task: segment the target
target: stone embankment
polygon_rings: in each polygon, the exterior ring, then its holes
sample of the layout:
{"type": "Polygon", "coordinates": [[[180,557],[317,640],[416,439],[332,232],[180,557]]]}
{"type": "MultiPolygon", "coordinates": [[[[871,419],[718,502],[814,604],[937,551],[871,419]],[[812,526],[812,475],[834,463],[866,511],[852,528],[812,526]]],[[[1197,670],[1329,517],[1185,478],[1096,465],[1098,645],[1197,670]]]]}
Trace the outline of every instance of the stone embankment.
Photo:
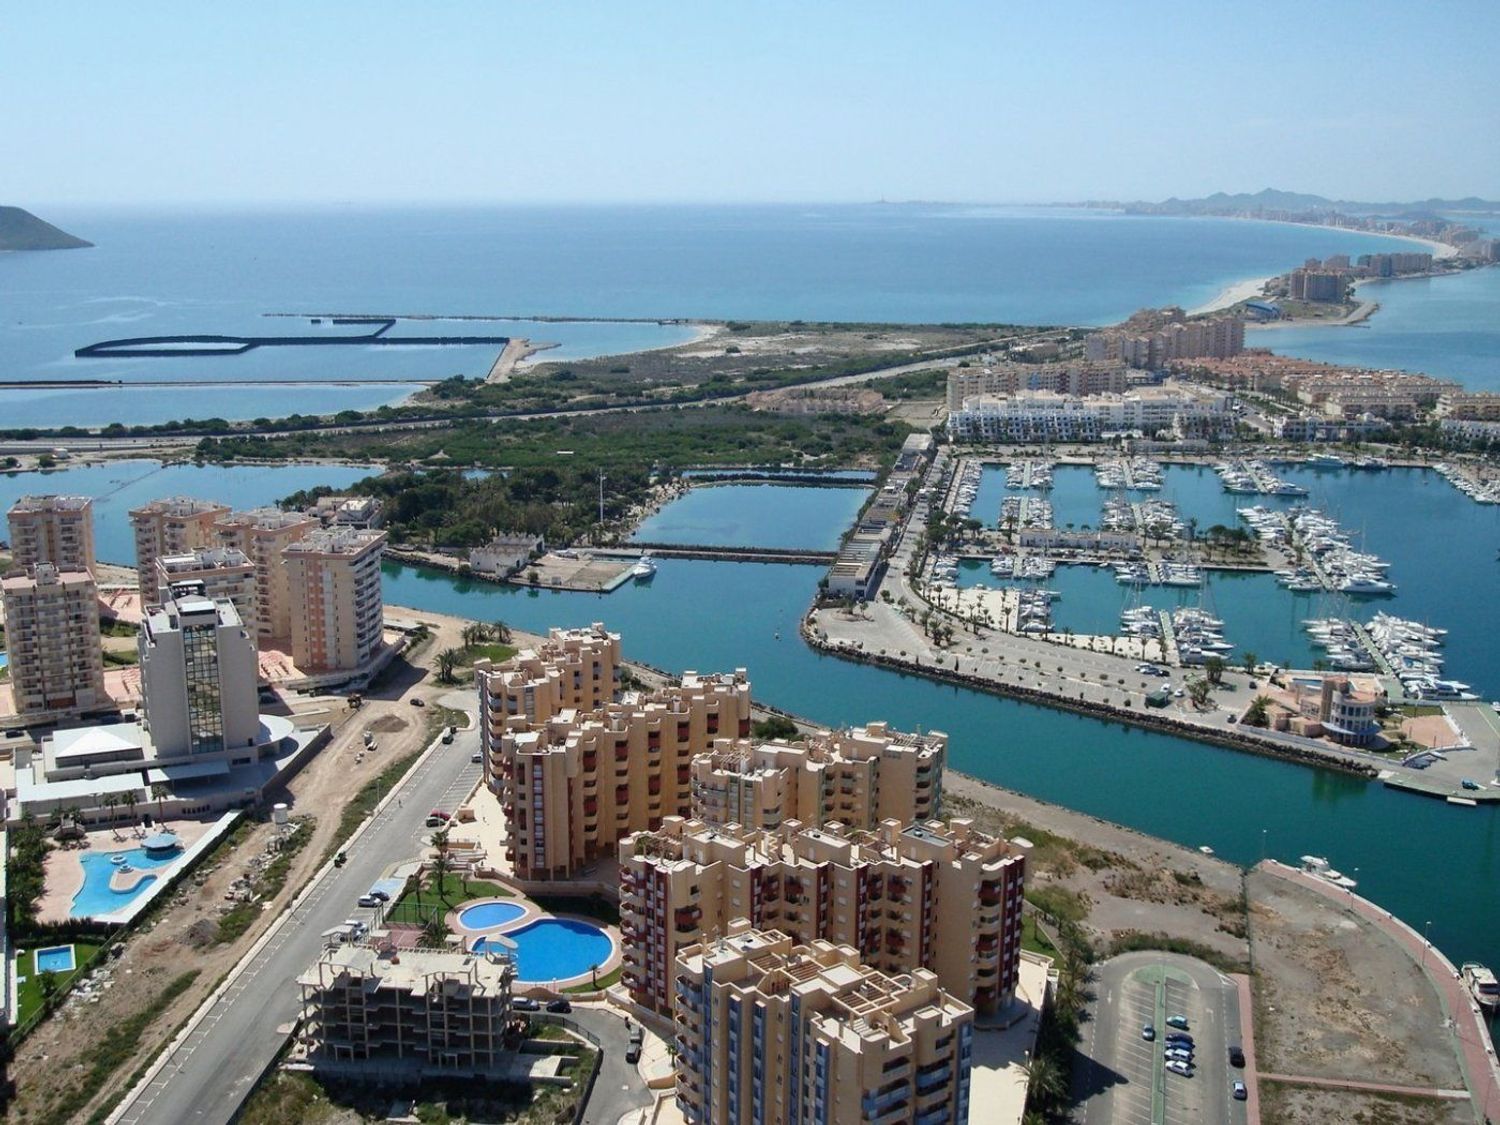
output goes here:
{"type": "Polygon", "coordinates": [[[815,650],[848,660],[923,676],[976,691],[1019,699],[1026,702],[1129,724],[1158,732],[1271,758],[1335,770],[1374,779],[1378,772],[1375,767],[1312,749],[1268,741],[1246,734],[1187,723],[1156,712],[1079,699],[966,673],[942,665],[869,652],[820,640],[804,618],[801,627],[803,639],[815,650]]]}

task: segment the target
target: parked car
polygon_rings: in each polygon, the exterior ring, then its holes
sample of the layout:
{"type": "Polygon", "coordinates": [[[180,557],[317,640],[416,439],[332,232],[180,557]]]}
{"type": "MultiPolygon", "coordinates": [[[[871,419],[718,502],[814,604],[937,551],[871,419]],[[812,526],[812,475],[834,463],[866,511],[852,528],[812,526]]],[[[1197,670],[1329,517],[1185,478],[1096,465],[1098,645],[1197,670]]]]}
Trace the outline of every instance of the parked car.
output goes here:
{"type": "Polygon", "coordinates": [[[547,1003],[546,1008],[548,1012],[566,1014],[572,1011],[571,1004],[567,999],[558,998],[547,1003]]]}
{"type": "Polygon", "coordinates": [[[1228,1048],[1228,1060],[1231,1065],[1238,1068],[1243,1068],[1246,1063],[1244,1052],[1239,1045],[1230,1045],[1228,1048]]]}
{"type": "Polygon", "coordinates": [[[1193,1066],[1188,1062],[1181,1060],[1169,1060],[1164,1065],[1167,1070],[1185,1077],[1192,1077],[1194,1072],[1193,1066]]]}
{"type": "Polygon", "coordinates": [[[1194,1039],[1188,1032],[1170,1032],[1166,1037],[1166,1041],[1170,1044],[1180,1044],[1190,1046],[1194,1046],[1194,1039]]]}
{"type": "Polygon", "coordinates": [[[1237,1080],[1233,1082],[1232,1093],[1234,1099],[1243,1101],[1247,1100],[1248,1094],[1247,1087],[1243,1081],[1237,1080]]]}
{"type": "Polygon", "coordinates": [[[625,1058],[627,1063],[633,1064],[639,1061],[642,1052],[643,1042],[643,1031],[639,1028],[632,1028],[629,1037],[629,1042],[625,1058]]]}
{"type": "Polygon", "coordinates": [[[1170,1015],[1166,1021],[1169,1026],[1184,1031],[1189,1029],[1189,1023],[1186,1017],[1181,1015],[1170,1015]]]}
{"type": "Polygon", "coordinates": [[[537,1000],[525,997],[513,998],[511,1005],[512,1009],[517,1011],[532,1012],[539,1011],[541,1006],[537,1000]]]}
{"type": "Polygon", "coordinates": [[[472,753],[470,761],[474,764],[480,764],[483,760],[482,752],[475,751],[477,752],[472,753]]]}
{"type": "Polygon", "coordinates": [[[429,813],[429,817],[444,821],[451,819],[450,814],[440,809],[434,809],[429,813]]]}
{"type": "Polygon", "coordinates": [[[410,704],[415,707],[425,707],[425,701],[417,696],[410,699],[410,704]]]}
{"type": "Polygon", "coordinates": [[[1156,1037],[1156,1030],[1150,1023],[1143,1026],[1141,1033],[1143,1040],[1148,1041],[1154,1041],[1156,1037]]]}
{"type": "Polygon", "coordinates": [[[365,894],[358,897],[357,904],[361,907],[373,908],[381,904],[381,900],[372,894],[365,894]]]}
{"type": "Polygon", "coordinates": [[[445,823],[443,819],[434,815],[430,815],[425,821],[425,827],[440,827],[445,823]]]}
{"type": "Polygon", "coordinates": [[[375,889],[370,892],[369,897],[373,898],[383,903],[391,901],[388,893],[383,890],[375,889]]]}

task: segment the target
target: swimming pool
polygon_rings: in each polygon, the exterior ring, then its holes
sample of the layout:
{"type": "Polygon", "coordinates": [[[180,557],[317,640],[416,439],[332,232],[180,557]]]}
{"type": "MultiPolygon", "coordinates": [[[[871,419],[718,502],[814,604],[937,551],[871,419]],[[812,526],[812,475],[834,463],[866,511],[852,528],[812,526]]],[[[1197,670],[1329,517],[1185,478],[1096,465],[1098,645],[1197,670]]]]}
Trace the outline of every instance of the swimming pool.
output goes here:
{"type": "MultiPolygon", "coordinates": [[[[546,982],[587,975],[593,966],[606,964],[614,950],[614,943],[607,933],[598,926],[588,922],[570,919],[544,918],[503,936],[516,945],[517,978],[524,982],[546,982]]],[[[475,943],[475,949],[485,950],[487,945],[485,938],[475,943]]]]}
{"type": "Polygon", "coordinates": [[[57,946],[36,950],[34,954],[35,970],[38,974],[45,972],[71,972],[76,966],[74,947],[70,944],[57,946]]]}
{"type": "Polygon", "coordinates": [[[80,857],[84,872],[84,884],[74,897],[69,913],[72,918],[84,918],[113,913],[121,910],[143,893],[158,877],[155,873],[144,878],[127,891],[113,891],[110,886],[111,876],[124,865],[111,861],[114,855],[124,856],[124,862],[139,871],[163,868],[175,864],[181,857],[181,853],[158,857],[150,856],[143,847],[114,852],[90,852],[80,857]]]}
{"type": "Polygon", "coordinates": [[[457,919],[460,925],[469,930],[488,930],[515,921],[526,913],[526,908],[516,903],[504,902],[484,902],[460,910],[457,919]]]}

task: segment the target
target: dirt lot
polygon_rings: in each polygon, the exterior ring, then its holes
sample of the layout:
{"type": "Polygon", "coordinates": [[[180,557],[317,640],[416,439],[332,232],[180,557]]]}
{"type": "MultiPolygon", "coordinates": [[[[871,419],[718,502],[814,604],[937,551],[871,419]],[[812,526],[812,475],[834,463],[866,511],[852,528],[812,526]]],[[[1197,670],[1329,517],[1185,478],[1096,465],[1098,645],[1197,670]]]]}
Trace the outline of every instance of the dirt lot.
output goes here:
{"type": "Polygon", "coordinates": [[[1257,969],[1257,1050],[1263,1071],[1427,1087],[1460,1088],[1465,1084],[1449,1036],[1441,1030],[1444,1016],[1437,994],[1407,954],[1375,928],[1332,906],[1324,897],[1259,871],[1249,878],[1252,899],[1251,930],[1257,969]]]}
{"type": "Polygon", "coordinates": [[[1470,1102],[1379,1095],[1348,1091],[1319,1090],[1315,1088],[1262,1082],[1260,1086],[1262,1121],[1276,1125],[1432,1125],[1473,1125],[1474,1117],[1470,1102]]]}
{"type": "Polygon", "coordinates": [[[342,698],[298,701],[298,715],[335,723],[334,739],[270,802],[287,801],[293,815],[315,818],[314,837],[297,855],[282,892],[265,907],[262,921],[229,945],[214,944],[225,891],[264,851],[273,831],[268,823],[257,823],[195,872],[153,924],[132,936],[114,968],[112,984],[98,1003],[83,1005],[72,999],[21,1044],[9,1068],[15,1096],[6,1109],[9,1122],[48,1122],[60,1120],[50,1108],[83,1071],[109,1028],[151,1003],[173,978],[195,969],[200,973],[192,987],[159,1013],[141,1037],[133,1059],[119,1069],[77,1120],[117,1096],[128,1078],[191,1014],[321,863],[344,804],[386,764],[425,745],[432,699],[452,688],[437,684],[423,663],[445,648],[458,646],[463,621],[397,609],[397,614],[434,623],[435,638],[420,648],[414,665],[398,660],[381,687],[367,694],[363,709],[348,711],[342,698]],[[366,729],[379,733],[379,750],[356,764],[366,729]],[[426,711],[410,706],[412,695],[429,700],[426,711]]]}

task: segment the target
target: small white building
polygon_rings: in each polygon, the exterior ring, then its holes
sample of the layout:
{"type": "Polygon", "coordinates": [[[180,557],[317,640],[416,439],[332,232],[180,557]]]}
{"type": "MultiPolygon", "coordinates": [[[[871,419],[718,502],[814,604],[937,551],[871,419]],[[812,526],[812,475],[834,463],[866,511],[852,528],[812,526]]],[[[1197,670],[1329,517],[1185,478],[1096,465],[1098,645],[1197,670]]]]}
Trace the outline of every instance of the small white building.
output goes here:
{"type": "Polygon", "coordinates": [[[469,555],[469,564],[473,572],[487,575],[506,576],[523,567],[546,549],[542,536],[519,533],[503,533],[495,535],[489,543],[481,547],[471,548],[469,555]]]}

